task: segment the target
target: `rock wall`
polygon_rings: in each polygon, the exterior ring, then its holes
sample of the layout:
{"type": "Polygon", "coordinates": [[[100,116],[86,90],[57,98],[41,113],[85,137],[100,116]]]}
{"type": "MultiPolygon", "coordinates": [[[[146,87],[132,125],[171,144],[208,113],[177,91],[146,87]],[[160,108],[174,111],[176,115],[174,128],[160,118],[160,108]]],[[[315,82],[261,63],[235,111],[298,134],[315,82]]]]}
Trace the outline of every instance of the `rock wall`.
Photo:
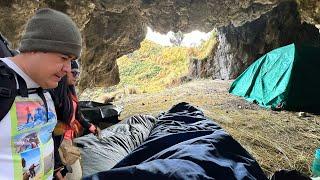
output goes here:
{"type": "MultiPolygon", "coordinates": [[[[73,0],[2,0],[0,3],[0,32],[4,34],[12,43],[16,49],[26,20],[33,14],[36,9],[43,7],[50,7],[59,10],[68,14],[73,18],[80,28],[83,35],[83,44],[84,46],[81,61],[82,71],[80,85],[80,91],[86,87],[99,86],[110,86],[119,83],[119,71],[116,63],[116,59],[139,48],[141,41],[145,38],[146,32],[146,26],[150,26],[156,31],[165,33],[171,30],[176,31],[189,32],[196,29],[207,32],[211,30],[215,27],[222,27],[224,26],[237,27],[260,18],[260,16],[266,14],[279,5],[283,0],[187,0],[91,0],[84,1],[73,0]]],[[[320,24],[319,15],[319,2],[316,0],[300,0],[298,8],[303,16],[303,20],[315,24],[320,24]],[[316,7],[312,6],[316,3],[316,7]]],[[[220,73],[221,77],[229,73],[234,60],[229,61],[234,56],[226,54],[231,57],[223,60],[217,63],[228,68],[221,68],[220,73]]],[[[222,46],[224,40],[229,43],[230,34],[228,35],[229,30],[223,28],[218,31],[227,35],[219,37],[222,46]]],[[[227,47],[224,50],[218,47],[219,52],[228,52],[227,47]]],[[[240,68],[236,65],[235,69],[240,68]]],[[[219,57],[223,57],[222,53],[219,57]]]]}
{"type": "Polygon", "coordinates": [[[81,87],[104,86],[109,86],[117,84],[120,80],[118,67],[116,63],[116,59],[137,49],[140,47],[140,43],[145,37],[147,29],[145,23],[142,21],[138,11],[127,9],[122,9],[121,13],[108,11],[104,11],[102,5],[97,9],[102,9],[94,11],[91,15],[90,20],[83,31],[84,37],[84,43],[86,47],[82,55],[81,66],[83,67],[80,85],[81,87]]]}
{"type": "Polygon", "coordinates": [[[300,44],[309,44],[315,46],[320,46],[320,37],[319,30],[313,25],[302,23],[298,11],[296,2],[284,2],[268,13],[263,15],[259,19],[246,23],[241,26],[237,27],[230,25],[218,28],[218,45],[207,58],[200,60],[195,59],[191,60],[190,75],[194,77],[207,77],[223,79],[234,79],[239,75],[256,59],[275,48],[293,43],[300,44]]]}

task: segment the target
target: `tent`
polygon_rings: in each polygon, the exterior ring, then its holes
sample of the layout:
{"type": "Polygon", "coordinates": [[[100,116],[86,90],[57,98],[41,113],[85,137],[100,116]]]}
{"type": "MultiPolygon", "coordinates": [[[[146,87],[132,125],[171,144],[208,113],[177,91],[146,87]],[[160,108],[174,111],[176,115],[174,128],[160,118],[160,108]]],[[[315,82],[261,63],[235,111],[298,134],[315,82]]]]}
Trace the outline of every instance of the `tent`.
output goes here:
{"type": "Polygon", "coordinates": [[[320,48],[316,47],[298,46],[291,44],[286,46],[276,49],[264,55],[257,60],[242,73],[232,84],[229,91],[232,94],[243,97],[248,101],[257,103],[262,107],[274,109],[282,109],[295,111],[320,112],[320,85],[319,81],[320,75],[320,48]]]}

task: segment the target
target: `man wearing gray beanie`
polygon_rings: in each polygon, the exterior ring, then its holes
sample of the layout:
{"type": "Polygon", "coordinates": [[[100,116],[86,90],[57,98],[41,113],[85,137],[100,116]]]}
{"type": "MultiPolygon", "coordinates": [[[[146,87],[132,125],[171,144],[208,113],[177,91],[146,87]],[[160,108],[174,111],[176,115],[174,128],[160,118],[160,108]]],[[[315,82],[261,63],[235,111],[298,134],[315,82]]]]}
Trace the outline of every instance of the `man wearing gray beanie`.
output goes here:
{"type": "Polygon", "coordinates": [[[41,9],[30,19],[27,25],[25,33],[22,38],[21,44],[20,49],[19,47],[20,52],[41,51],[46,52],[55,52],[68,55],[73,55],[79,58],[81,49],[81,36],[79,30],[75,24],[67,15],[57,11],[49,9],[41,9]]]}
{"type": "MultiPolygon", "coordinates": [[[[10,109],[0,121],[0,128],[2,132],[0,134],[0,168],[0,179],[27,179],[31,178],[42,179],[52,179],[54,170],[53,154],[54,150],[53,142],[51,134],[56,124],[57,120],[53,102],[49,93],[43,90],[57,87],[58,83],[62,77],[66,75],[71,69],[70,65],[71,61],[80,57],[82,42],[80,31],[68,15],[52,9],[44,8],[36,11],[36,12],[27,23],[26,28],[22,37],[19,49],[21,53],[13,57],[1,58],[0,59],[13,72],[18,90],[14,89],[9,89],[9,91],[25,92],[16,95],[12,105],[8,105],[10,109]],[[20,82],[21,76],[24,82],[20,82]],[[24,89],[28,91],[21,91],[24,89]]],[[[0,104],[8,103],[8,99],[0,98],[0,104]]],[[[0,112],[4,110],[0,109],[0,112]]]]}

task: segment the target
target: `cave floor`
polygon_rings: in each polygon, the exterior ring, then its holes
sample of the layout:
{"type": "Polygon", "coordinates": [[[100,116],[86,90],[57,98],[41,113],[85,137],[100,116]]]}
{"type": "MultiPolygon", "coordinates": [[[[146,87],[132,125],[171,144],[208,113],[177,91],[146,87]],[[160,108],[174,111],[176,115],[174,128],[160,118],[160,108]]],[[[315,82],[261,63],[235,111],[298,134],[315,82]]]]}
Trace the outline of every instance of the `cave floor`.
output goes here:
{"type": "Polygon", "coordinates": [[[167,110],[172,106],[180,102],[187,102],[202,109],[206,116],[212,119],[219,124],[238,141],[244,146],[246,150],[253,155],[267,175],[273,174],[276,170],[283,169],[295,169],[309,175],[315,149],[320,143],[320,116],[309,114],[305,117],[299,117],[297,112],[282,111],[278,112],[265,109],[228,93],[229,86],[233,81],[211,80],[196,80],[171,88],[158,93],[151,93],[133,94],[125,95],[113,103],[125,107],[119,119],[124,119],[132,115],[139,114],[147,114],[156,115],[163,111],[167,110]]]}

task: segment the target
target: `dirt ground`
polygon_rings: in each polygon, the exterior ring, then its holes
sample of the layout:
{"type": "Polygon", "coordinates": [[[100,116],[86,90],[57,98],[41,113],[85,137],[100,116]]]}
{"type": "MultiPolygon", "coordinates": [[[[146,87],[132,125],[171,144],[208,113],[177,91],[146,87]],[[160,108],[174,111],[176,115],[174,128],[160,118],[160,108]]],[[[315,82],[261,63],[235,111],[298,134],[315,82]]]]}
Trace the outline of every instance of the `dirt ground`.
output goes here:
{"type": "Polygon", "coordinates": [[[213,80],[194,80],[194,81],[172,88],[166,90],[159,93],[149,94],[148,93],[123,95],[122,98],[113,103],[117,105],[122,105],[124,109],[120,117],[122,119],[137,114],[150,114],[155,116],[163,111],[167,111],[172,106],[180,102],[187,102],[202,109],[206,116],[207,116],[219,124],[238,141],[248,152],[254,156],[266,174],[271,175],[277,170],[282,169],[296,169],[306,174],[310,175],[310,168],[316,148],[320,147],[320,116],[309,114],[305,117],[299,117],[297,112],[290,112],[284,111],[278,112],[265,109],[228,93],[228,91],[231,81],[213,80]]]}

